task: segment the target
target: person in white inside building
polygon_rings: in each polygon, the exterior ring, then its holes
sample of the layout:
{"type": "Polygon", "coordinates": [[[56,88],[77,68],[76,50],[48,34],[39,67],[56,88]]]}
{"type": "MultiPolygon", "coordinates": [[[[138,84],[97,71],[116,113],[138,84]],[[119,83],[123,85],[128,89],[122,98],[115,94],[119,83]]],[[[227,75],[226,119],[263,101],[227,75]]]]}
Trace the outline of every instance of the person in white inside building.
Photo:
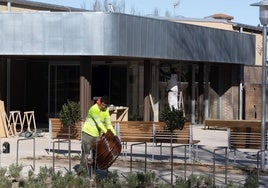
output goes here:
{"type": "Polygon", "coordinates": [[[166,91],[167,93],[168,103],[170,110],[173,110],[173,108],[177,110],[178,108],[178,94],[179,90],[178,85],[178,76],[177,69],[168,65],[168,67],[162,68],[160,68],[160,73],[162,77],[163,77],[165,81],[167,81],[166,91]],[[166,71],[163,70],[166,69],[166,71]],[[168,72],[167,70],[168,68],[168,72]]]}
{"type": "Polygon", "coordinates": [[[177,72],[175,68],[171,69],[171,72],[170,77],[167,84],[168,99],[168,103],[171,110],[174,108],[174,109],[178,109],[178,84],[177,86],[178,77],[177,72]]]}

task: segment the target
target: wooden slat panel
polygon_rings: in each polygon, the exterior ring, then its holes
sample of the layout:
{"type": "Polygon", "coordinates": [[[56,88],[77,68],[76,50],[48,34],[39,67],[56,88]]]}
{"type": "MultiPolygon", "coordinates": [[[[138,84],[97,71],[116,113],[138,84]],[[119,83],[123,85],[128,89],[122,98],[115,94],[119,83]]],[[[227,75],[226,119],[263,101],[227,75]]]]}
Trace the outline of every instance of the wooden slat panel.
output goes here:
{"type": "MultiPolygon", "coordinates": [[[[191,140],[190,135],[190,123],[187,122],[184,127],[183,130],[176,130],[173,132],[171,132],[165,129],[166,125],[164,122],[154,122],[134,121],[122,121],[118,122],[120,126],[120,138],[122,142],[152,142],[156,141],[158,143],[170,143],[189,144],[191,140]],[[155,136],[154,133],[154,127],[155,129],[155,136]]],[[[194,140],[193,143],[197,143],[201,141],[198,140],[194,140]]]]}
{"type": "MultiPolygon", "coordinates": [[[[7,125],[6,114],[5,108],[4,105],[4,101],[1,101],[0,99],[0,137],[7,137],[11,136],[9,135],[8,126],[10,125],[7,125]]],[[[12,128],[11,126],[10,128],[12,128]]]]}
{"type": "Polygon", "coordinates": [[[157,129],[155,137],[157,143],[178,143],[185,144],[190,143],[190,123],[186,122],[188,123],[185,123],[184,128],[181,130],[175,130],[172,132],[168,131],[170,130],[165,130],[164,127],[159,127],[159,129],[157,129]]]}
{"type": "MultiPolygon", "coordinates": [[[[68,139],[68,127],[63,126],[60,120],[61,119],[55,118],[51,118],[48,120],[50,120],[52,128],[52,139],[68,139]]],[[[70,133],[71,133],[70,138],[73,140],[80,140],[81,138],[81,131],[82,127],[81,122],[80,122],[75,125],[76,126],[71,126],[70,133]]]]}
{"type": "Polygon", "coordinates": [[[119,122],[120,128],[120,138],[122,142],[152,142],[153,140],[153,124],[152,122],[136,121],[121,121],[119,122]]]}
{"type": "MultiPolygon", "coordinates": [[[[230,120],[210,119],[206,119],[205,122],[205,127],[212,128],[210,127],[217,128],[229,128],[230,130],[230,134],[229,141],[228,139],[230,149],[260,149],[261,147],[261,121],[259,120],[230,120]]],[[[266,123],[266,131],[268,128],[268,123],[266,123]]]]}
{"type": "MultiPolygon", "coordinates": [[[[259,126],[260,128],[261,122],[260,120],[230,120],[212,119],[206,119],[204,123],[205,127],[211,128],[209,127],[218,128],[230,128],[245,127],[249,127],[254,128],[255,126],[258,130],[259,126]]],[[[266,122],[266,127],[268,130],[268,122],[266,122]]]]}

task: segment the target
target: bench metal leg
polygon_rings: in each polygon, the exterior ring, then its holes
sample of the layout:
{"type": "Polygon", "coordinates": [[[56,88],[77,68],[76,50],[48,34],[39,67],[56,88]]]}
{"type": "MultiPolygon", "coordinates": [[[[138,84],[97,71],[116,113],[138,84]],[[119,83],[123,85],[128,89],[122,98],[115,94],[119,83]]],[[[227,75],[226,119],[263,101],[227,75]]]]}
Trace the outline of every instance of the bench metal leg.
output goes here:
{"type": "MultiPolygon", "coordinates": [[[[53,150],[52,165],[53,174],[55,171],[55,143],[59,143],[57,144],[61,143],[65,143],[68,142],[68,146],[70,149],[70,144],[71,144],[70,140],[55,140],[57,141],[53,141],[53,150]]],[[[69,174],[71,171],[71,160],[70,153],[68,159],[69,157],[69,174]]]]}
{"type": "Polygon", "coordinates": [[[236,150],[234,148],[234,164],[236,164],[236,150]]]}
{"type": "Polygon", "coordinates": [[[261,159],[260,154],[264,153],[265,155],[266,153],[266,158],[267,162],[268,160],[266,152],[268,151],[268,149],[264,149],[266,150],[259,150],[257,153],[257,180],[259,183],[259,179],[260,167],[259,169],[260,165],[259,162],[260,164],[260,157],[261,159]]]}
{"type": "Polygon", "coordinates": [[[162,156],[162,143],[160,143],[160,156],[162,156]]]}
{"type": "Polygon", "coordinates": [[[187,146],[189,147],[188,158],[192,161],[193,161],[192,157],[192,153],[193,149],[192,151],[193,146],[194,145],[190,144],[187,146]]]}
{"type": "Polygon", "coordinates": [[[223,150],[224,148],[225,152],[225,184],[227,184],[227,172],[228,160],[227,155],[228,157],[228,150],[227,152],[228,148],[227,147],[224,147],[220,148],[214,149],[213,154],[213,184],[215,187],[215,177],[216,171],[215,173],[216,159],[216,151],[223,150]]]}
{"type": "Polygon", "coordinates": [[[171,184],[173,187],[173,176],[174,172],[173,165],[174,167],[173,162],[174,150],[175,148],[184,147],[184,180],[186,180],[186,163],[187,159],[186,154],[186,148],[188,145],[187,143],[186,145],[182,145],[172,146],[171,149],[171,162],[170,160],[171,164],[171,184]]]}
{"type": "Polygon", "coordinates": [[[122,145],[122,155],[125,157],[127,157],[127,142],[124,142],[123,140],[122,145]]]}
{"type": "Polygon", "coordinates": [[[35,137],[31,138],[19,139],[17,141],[17,148],[16,159],[16,163],[18,166],[19,151],[19,144],[21,141],[32,140],[33,140],[33,166],[32,167],[34,172],[35,170],[35,137]]]}
{"type": "Polygon", "coordinates": [[[188,146],[191,146],[191,152],[193,156],[189,156],[189,158],[193,161],[200,159],[199,158],[199,145],[197,144],[192,144],[188,146]]]}
{"type": "Polygon", "coordinates": [[[196,159],[199,159],[199,146],[200,145],[196,144],[196,159]]]}
{"type": "Polygon", "coordinates": [[[145,159],[145,163],[144,170],[145,174],[147,171],[147,143],[145,142],[141,142],[139,143],[131,144],[131,149],[130,153],[131,151],[130,156],[131,154],[130,163],[130,172],[132,172],[132,157],[133,151],[132,153],[133,149],[133,146],[144,144],[145,144],[145,155],[144,153],[145,157],[144,155],[145,159]]]}

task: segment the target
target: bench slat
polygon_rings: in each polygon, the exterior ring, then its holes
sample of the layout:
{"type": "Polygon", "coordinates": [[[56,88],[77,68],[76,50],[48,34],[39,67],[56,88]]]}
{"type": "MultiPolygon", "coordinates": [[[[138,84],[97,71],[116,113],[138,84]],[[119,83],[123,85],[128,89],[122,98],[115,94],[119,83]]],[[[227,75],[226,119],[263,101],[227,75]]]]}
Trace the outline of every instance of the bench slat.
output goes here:
{"type": "Polygon", "coordinates": [[[122,142],[147,142],[166,143],[192,144],[190,143],[196,144],[200,142],[199,140],[192,140],[190,132],[190,124],[189,122],[185,123],[183,130],[176,130],[172,132],[165,130],[166,124],[163,122],[154,122],[134,121],[122,121],[118,122],[120,131],[119,135],[122,142]]]}
{"type": "MultiPolygon", "coordinates": [[[[49,118],[50,127],[51,131],[50,129],[52,139],[68,139],[69,135],[68,134],[68,127],[62,125],[60,119],[56,118],[49,118]]],[[[70,131],[71,135],[70,134],[70,139],[75,140],[81,140],[81,131],[82,127],[81,122],[80,122],[73,126],[70,127],[70,131]]]]}
{"type": "MultiPolygon", "coordinates": [[[[261,121],[259,120],[232,120],[210,119],[206,119],[204,124],[205,128],[212,128],[210,127],[217,128],[226,128],[228,131],[228,147],[231,149],[260,149],[261,145],[261,121]]],[[[268,121],[266,124],[266,132],[268,128],[268,121]]],[[[267,142],[267,136],[266,138],[266,144],[267,142]]]]}

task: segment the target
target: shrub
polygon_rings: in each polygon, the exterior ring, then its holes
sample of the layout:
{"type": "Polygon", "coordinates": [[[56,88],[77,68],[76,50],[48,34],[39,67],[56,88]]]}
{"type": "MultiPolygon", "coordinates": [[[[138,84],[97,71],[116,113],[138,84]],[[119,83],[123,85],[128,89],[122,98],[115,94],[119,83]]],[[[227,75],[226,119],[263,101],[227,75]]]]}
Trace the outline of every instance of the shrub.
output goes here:
{"type": "Polygon", "coordinates": [[[172,131],[178,129],[182,130],[186,121],[186,119],[183,115],[183,111],[178,109],[175,109],[173,106],[172,110],[168,107],[164,109],[164,110],[161,114],[161,121],[164,121],[166,123],[168,131],[169,129],[172,133],[172,131]]]}
{"type": "Polygon", "coordinates": [[[12,164],[11,164],[8,169],[8,173],[10,176],[12,178],[18,181],[18,180],[20,177],[20,172],[21,172],[23,167],[22,165],[12,164]]]}
{"type": "Polygon", "coordinates": [[[112,171],[114,172],[108,172],[107,176],[108,177],[104,178],[100,176],[96,176],[97,180],[97,184],[101,187],[110,188],[114,188],[114,187],[118,188],[122,188],[124,187],[120,181],[118,174],[116,170],[112,171]]]}
{"type": "Polygon", "coordinates": [[[12,188],[12,181],[9,179],[5,177],[0,177],[0,188],[12,188]]]}
{"type": "MultiPolygon", "coordinates": [[[[0,176],[0,188],[10,188],[14,187],[29,188],[44,188],[48,187],[59,188],[65,187],[70,188],[80,188],[91,187],[102,188],[100,187],[111,188],[135,187],[150,188],[167,188],[171,186],[169,183],[163,181],[159,181],[154,172],[145,173],[139,172],[135,173],[131,173],[127,175],[120,179],[116,170],[112,172],[108,172],[107,177],[96,176],[96,184],[92,184],[89,180],[89,176],[78,176],[72,173],[68,173],[64,174],[60,171],[52,175],[52,168],[40,167],[39,173],[35,178],[33,173],[29,171],[28,174],[28,179],[22,179],[18,182],[16,181],[12,181],[14,177],[20,177],[20,172],[23,165],[15,165],[13,164],[9,166],[8,171],[10,177],[4,176],[0,176]]],[[[177,177],[175,184],[171,187],[180,188],[216,188],[217,186],[213,185],[212,177],[204,175],[190,175],[185,181],[182,177],[177,177]]],[[[258,187],[258,182],[256,176],[249,174],[243,187],[248,187],[253,188],[258,187]]],[[[235,188],[242,187],[229,183],[224,187],[229,188],[235,188]]],[[[3,175],[5,170],[3,170],[2,173],[3,175]]],[[[0,167],[0,171],[2,170],[0,167]]]]}
{"type": "Polygon", "coordinates": [[[212,178],[209,176],[205,176],[201,175],[199,176],[195,175],[191,175],[186,179],[188,180],[185,180],[179,177],[176,179],[175,186],[177,188],[211,188],[216,187],[213,185],[212,178]]]}
{"type": "Polygon", "coordinates": [[[0,168],[0,177],[6,176],[5,175],[7,171],[7,169],[5,168],[0,168]]]}
{"type": "Polygon", "coordinates": [[[64,126],[71,126],[75,124],[77,122],[81,120],[81,117],[80,106],[78,102],[71,101],[67,100],[67,103],[63,104],[62,108],[59,114],[59,117],[61,121],[64,126]]]}
{"type": "Polygon", "coordinates": [[[52,168],[47,168],[47,166],[43,167],[40,167],[38,176],[37,176],[39,181],[43,182],[44,184],[48,179],[49,178],[50,178],[53,171],[52,168]]]}
{"type": "Polygon", "coordinates": [[[259,187],[258,182],[257,176],[252,174],[251,174],[247,176],[245,182],[244,187],[247,188],[258,188],[259,187]]]}

